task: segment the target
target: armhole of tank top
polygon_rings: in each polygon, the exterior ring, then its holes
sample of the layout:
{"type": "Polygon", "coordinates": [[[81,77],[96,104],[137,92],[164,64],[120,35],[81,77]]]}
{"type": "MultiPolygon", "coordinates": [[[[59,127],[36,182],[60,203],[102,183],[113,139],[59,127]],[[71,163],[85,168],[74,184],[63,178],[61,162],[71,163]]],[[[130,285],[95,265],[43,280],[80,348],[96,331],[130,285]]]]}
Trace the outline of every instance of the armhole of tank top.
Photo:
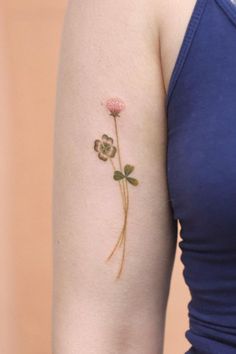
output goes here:
{"type": "Polygon", "coordinates": [[[236,0],[234,3],[230,0],[216,0],[217,3],[224,12],[228,15],[232,22],[236,25],[236,0]]]}
{"type": "Polygon", "coordinates": [[[176,84],[181,71],[183,67],[189,51],[191,45],[201,19],[207,0],[196,0],[192,13],[189,20],[178,54],[171,74],[166,96],[165,102],[166,112],[167,110],[176,84]]]}

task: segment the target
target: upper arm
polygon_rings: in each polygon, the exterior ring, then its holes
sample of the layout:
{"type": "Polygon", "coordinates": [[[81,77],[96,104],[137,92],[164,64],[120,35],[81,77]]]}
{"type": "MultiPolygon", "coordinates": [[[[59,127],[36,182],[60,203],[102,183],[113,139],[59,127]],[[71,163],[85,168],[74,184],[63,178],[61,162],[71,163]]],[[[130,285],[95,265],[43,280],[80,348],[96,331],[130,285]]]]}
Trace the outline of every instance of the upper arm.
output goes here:
{"type": "Polygon", "coordinates": [[[72,0],[69,4],[64,27],[58,82],[55,127],[54,158],[53,230],[54,236],[54,354],[65,353],[80,346],[80,353],[99,353],[110,354],[109,345],[104,338],[104,333],[121,333],[125,322],[133,336],[142,327],[143,337],[137,336],[137,347],[133,353],[148,353],[157,352],[162,346],[162,334],[171,273],[175,250],[176,236],[176,222],[172,215],[168,195],[166,173],[166,152],[167,140],[164,102],[165,96],[159,54],[158,17],[155,2],[150,0],[90,1],[72,0]],[[107,100],[114,97],[121,99],[125,105],[117,118],[109,114],[112,107],[106,105],[107,100]],[[97,351],[91,350],[92,343],[83,332],[97,329],[99,323],[99,331],[95,338],[97,351]],[[110,259],[106,261],[121,234],[123,227],[122,241],[110,259]],[[121,180],[114,180],[114,170],[122,170],[121,180]],[[153,332],[144,349],[141,344],[153,332]],[[138,180],[138,185],[133,185],[128,176],[138,180]],[[124,165],[134,166],[126,168],[126,173],[134,170],[125,177],[124,165]],[[144,318],[140,323],[137,318],[140,314],[144,318]],[[116,277],[123,264],[119,279],[116,277]],[[124,245],[125,251],[122,264],[124,245]],[[117,122],[118,142],[116,131],[117,122]]]}

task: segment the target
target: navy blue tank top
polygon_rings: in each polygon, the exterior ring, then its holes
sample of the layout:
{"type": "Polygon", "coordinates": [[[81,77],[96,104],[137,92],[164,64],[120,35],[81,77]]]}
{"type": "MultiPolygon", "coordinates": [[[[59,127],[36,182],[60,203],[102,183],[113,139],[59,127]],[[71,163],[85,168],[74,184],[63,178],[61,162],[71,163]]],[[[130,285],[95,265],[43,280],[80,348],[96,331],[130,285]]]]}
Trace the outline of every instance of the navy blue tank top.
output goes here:
{"type": "Polygon", "coordinates": [[[172,74],[166,98],[168,136],[167,153],[167,177],[170,200],[173,216],[180,224],[180,238],[181,260],[184,266],[183,276],[192,297],[188,305],[189,325],[185,335],[192,347],[184,354],[236,354],[236,0],[197,0],[190,19],[172,74]]]}

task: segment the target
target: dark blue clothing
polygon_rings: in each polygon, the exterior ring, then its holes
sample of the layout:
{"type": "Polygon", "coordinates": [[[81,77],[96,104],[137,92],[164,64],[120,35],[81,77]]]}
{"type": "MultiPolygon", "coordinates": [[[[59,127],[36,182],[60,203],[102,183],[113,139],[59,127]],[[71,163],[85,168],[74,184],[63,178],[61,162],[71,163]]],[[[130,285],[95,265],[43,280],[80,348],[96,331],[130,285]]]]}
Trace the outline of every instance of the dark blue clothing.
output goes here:
{"type": "Polygon", "coordinates": [[[191,300],[188,305],[189,327],[185,334],[192,347],[184,354],[236,354],[236,7],[231,0],[197,0],[187,28],[171,78],[166,99],[168,130],[167,163],[167,173],[170,201],[174,218],[179,220],[181,226],[180,235],[181,260],[184,266],[183,276],[191,294],[191,300]]]}

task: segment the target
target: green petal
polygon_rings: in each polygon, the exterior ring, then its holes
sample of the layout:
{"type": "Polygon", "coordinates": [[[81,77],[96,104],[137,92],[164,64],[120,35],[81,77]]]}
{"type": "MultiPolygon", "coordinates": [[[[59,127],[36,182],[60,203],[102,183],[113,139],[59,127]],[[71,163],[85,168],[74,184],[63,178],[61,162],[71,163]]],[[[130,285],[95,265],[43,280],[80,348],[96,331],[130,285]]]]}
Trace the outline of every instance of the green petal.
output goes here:
{"type": "Polygon", "coordinates": [[[127,177],[125,178],[129,181],[128,182],[135,186],[137,186],[139,182],[138,181],[137,179],[131,177],[127,177]]]}
{"type": "Polygon", "coordinates": [[[134,170],[134,166],[127,164],[126,166],[125,164],[124,171],[124,172],[126,176],[130,175],[133,171],[134,170]]]}
{"type": "Polygon", "coordinates": [[[122,173],[122,172],[117,170],[115,171],[113,176],[114,180],[118,181],[124,178],[125,177],[122,173]]]}

